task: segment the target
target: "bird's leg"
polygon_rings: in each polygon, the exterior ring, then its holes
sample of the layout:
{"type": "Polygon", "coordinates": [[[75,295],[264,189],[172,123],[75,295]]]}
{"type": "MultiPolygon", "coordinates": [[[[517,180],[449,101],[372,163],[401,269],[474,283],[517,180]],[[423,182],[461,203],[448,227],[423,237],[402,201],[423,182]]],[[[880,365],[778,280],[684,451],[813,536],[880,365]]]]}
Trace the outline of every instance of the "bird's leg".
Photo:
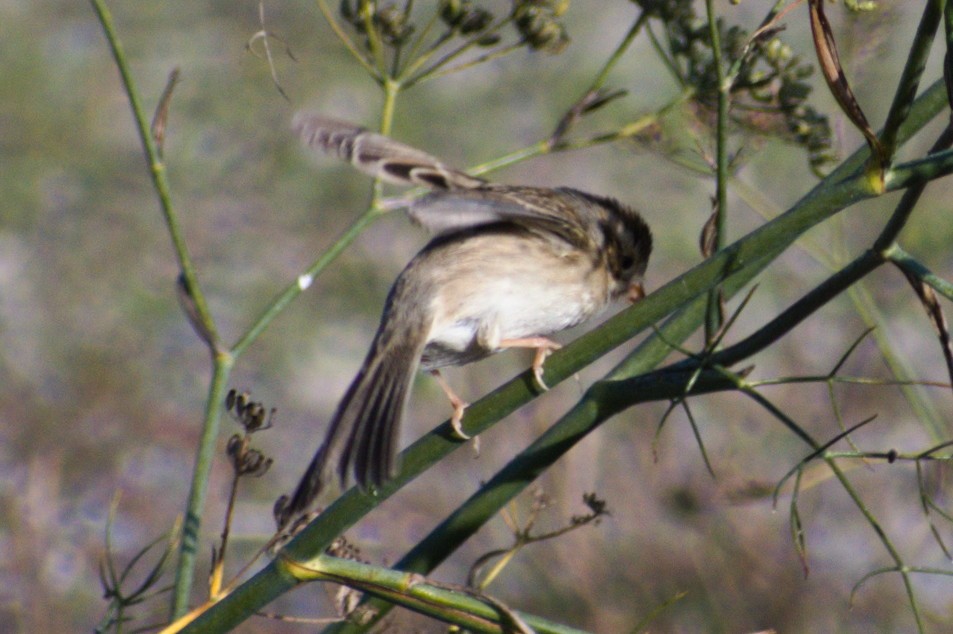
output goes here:
{"type": "Polygon", "coordinates": [[[454,392],[438,370],[429,370],[431,374],[445,393],[454,409],[450,422],[454,432],[460,440],[468,440],[472,437],[463,431],[461,423],[465,410],[469,404],[458,396],[454,392]]]}
{"type": "Polygon", "coordinates": [[[561,348],[561,344],[541,336],[523,338],[507,339],[501,340],[498,345],[499,348],[535,348],[536,352],[532,366],[533,374],[539,387],[544,391],[548,391],[548,387],[543,379],[543,365],[546,358],[554,351],[561,348]]]}

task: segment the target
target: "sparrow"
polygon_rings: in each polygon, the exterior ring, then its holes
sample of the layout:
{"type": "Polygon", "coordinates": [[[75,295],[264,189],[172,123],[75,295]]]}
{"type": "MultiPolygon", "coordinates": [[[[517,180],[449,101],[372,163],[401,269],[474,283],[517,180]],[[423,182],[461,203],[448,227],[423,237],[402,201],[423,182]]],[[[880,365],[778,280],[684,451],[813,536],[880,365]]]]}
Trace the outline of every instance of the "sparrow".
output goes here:
{"type": "Polygon", "coordinates": [[[280,528],[301,515],[335,475],[344,485],[351,473],[360,487],[379,486],[396,473],[399,430],[407,407],[411,383],[418,369],[433,373],[455,408],[451,421],[460,438],[467,438],[460,425],[466,405],[439,376],[439,367],[472,363],[509,347],[536,349],[532,370],[537,383],[545,390],[543,361],[560,345],[547,337],[588,320],[617,299],[639,300],[644,294],[642,282],[652,248],[652,233],[640,214],[615,200],[566,187],[555,188],[494,184],[449,167],[427,153],[361,127],[311,113],[299,113],[292,127],[309,149],[340,158],[366,174],[394,184],[425,187],[432,192],[405,203],[411,219],[435,234],[399,275],[389,293],[377,333],[361,367],[333,415],[326,436],[293,494],[280,499],[274,512],[280,528]]]}

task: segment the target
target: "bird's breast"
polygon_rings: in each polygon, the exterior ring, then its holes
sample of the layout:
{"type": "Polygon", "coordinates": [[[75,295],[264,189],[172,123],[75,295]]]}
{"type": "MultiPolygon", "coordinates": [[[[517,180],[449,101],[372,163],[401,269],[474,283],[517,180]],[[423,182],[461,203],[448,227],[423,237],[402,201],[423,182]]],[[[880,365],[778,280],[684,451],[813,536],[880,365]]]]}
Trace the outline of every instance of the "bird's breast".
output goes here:
{"type": "Polygon", "coordinates": [[[471,238],[445,253],[432,253],[435,260],[443,263],[434,281],[429,310],[433,318],[422,360],[423,369],[432,369],[447,365],[459,365],[480,359],[498,350],[502,340],[550,335],[581,323],[601,310],[608,302],[606,271],[593,266],[591,257],[578,251],[556,248],[548,241],[505,235],[479,239],[471,238]]]}

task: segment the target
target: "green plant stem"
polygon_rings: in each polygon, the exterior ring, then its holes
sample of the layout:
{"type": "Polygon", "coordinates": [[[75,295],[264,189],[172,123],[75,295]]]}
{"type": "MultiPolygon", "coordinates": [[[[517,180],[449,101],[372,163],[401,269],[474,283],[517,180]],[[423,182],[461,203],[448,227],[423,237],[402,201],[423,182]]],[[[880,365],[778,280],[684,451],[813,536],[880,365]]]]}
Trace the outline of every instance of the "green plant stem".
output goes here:
{"type": "Polygon", "coordinates": [[[379,78],[383,78],[387,77],[387,68],[384,50],[384,43],[381,38],[381,33],[374,21],[374,12],[376,9],[376,3],[372,2],[360,2],[358,5],[358,11],[363,19],[364,34],[366,35],[369,49],[376,68],[376,73],[379,78]]]}
{"type": "Polygon", "coordinates": [[[476,58],[452,66],[442,65],[438,67],[429,68],[410,78],[406,81],[406,86],[410,87],[424,82],[443,77],[478,66],[490,61],[501,58],[514,52],[523,47],[523,43],[517,42],[506,46],[492,50],[476,58]]]}
{"type": "Polygon", "coordinates": [[[102,26],[113,57],[120,75],[130,105],[153,185],[157,193],[164,219],[181,271],[185,278],[196,307],[197,313],[207,331],[217,340],[216,328],[198,281],[197,275],[186,245],[177,216],[173,206],[165,167],[150,131],[150,127],[141,104],[141,100],[132,77],[122,44],[115,30],[112,15],[102,0],[91,0],[92,5],[102,26]]]}
{"type": "Polygon", "coordinates": [[[861,376],[850,376],[829,374],[827,375],[802,375],[772,378],[757,380],[749,380],[748,384],[754,387],[784,385],[806,383],[847,384],[865,386],[886,386],[919,385],[941,388],[949,388],[949,384],[939,381],[917,380],[883,379],[861,376]]]}
{"type": "MultiPolygon", "coordinates": [[[[717,19],[714,7],[714,0],[706,0],[706,10],[715,71],[718,85],[717,97],[716,158],[715,232],[713,250],[718,251],[726,245],[727,217],[728,152],[728,114],[731,83],[726,77],[717,19]]],[[[709,292],[706,322],[706,341],[711,341],[721,326],[721,297],[716,287],[709,292]]]]}
{"type": "Polygon", "coordinates": [[[910,573],[898,552],[877,519],[867,507],[843,472],[833,459],[825,458],[826,462],[839,481],[841,485],[861,512],[897,566],[897,570],[900,571],[909,603],[913,612],[918,632],[924,632],[924,627],[912,584],[910,573]]]}
{"type": "MultiPolygon", "coordinates": [[[[366,593],[385,598],[387,601],[473,631],[496,633],[510,632],[509,619],[503,616],[488,598],[484,599],[472,592],[433,583],[417,574],[370,565],[350,560],[326,556],[322,556],[308,561],[299,562],[283,559],[278,562],[289,576],[301,581],[321,581],[345,584],[366,593]]],[[[533,615],[512,611],[513,614],[536,632],[558,634],[585,634],[578,630],[533,615]]]]}
{"type": "Polygon", "coordinates": [[[195,573],[196,558],[199,547],[200,529],[207,496],[209,479],[216,452],[224,401],[234,357],[227,353],[221,353],[214,356],[212,378],[208,393],[201,437],[198,445],[183,528],[179,559],[176,569],[171,610],[172,619],[180,617],[187,612],[195,573]]]}
{"type": "Polygon", "coordinates": [[[899,246],[895,246],[885,255],[893,262],[905,270],[911,272],[920,280],[948,299],[949,301],[953,301],[953,284],[935,274],[899,246]]]}
{"type": "Polygon", "coordinates": [[[254,342],[275,318],[295,299],[310,286],[314,279],[344,251],[382,212],[373,207],[362,215],[316,260],[292,283],[287,286],[277,297],[273,299],[262,313],[240,337],[231,349],[231,354],[237,358],[254,342]]]}
{"type": "Polygon", "coordinates": [[[497,159],[483,163],[467,170],[468,174],[479,176],[501,169],[513,164],[532,158],[556,152],[584,149],[628,139],[641,133],[656,123],[665,113],[687,101],[693,94],[689,91],[685,91],[678,97],[655,112],[647,114],[617,130],[607,133],[581,139],[559,141],[555,144],[550,143],[549,139],[544,139],[524,148],[512,152],[497,159]]]}
{"type": "Polygon", "coordinates": [[[648,21],[649,17],[647,13],[643,11],[636,19],[623,39],[610,56],[590,86],[589,91],[594,91],[598,90],[604,86],[608,80],[608,77],[611,71],[622,58],[642,28],[648,21]]]}
{"type": "Polygon", "coordinates": [[[316,0],[319,10],[335,34],[345,47],[366,72],[379,83],[384,82],[384,77],[379,71],[367,58],[341,27],[331,11],[327,8],[325,0],[316,0]]]}
{"type": "MultiPolygon", "coordinates": [[[[448,29],[433,42],[430,45],[426,51],[421,53],[416,52],[410,56],[406,67],[402,69],[398,79],[404,82],[409,82],[419,75],[424,75],[425,73],[419,71],[437,52],[443,44],[453,37],[453,31],[448,29]]],[[[421,48],[423,44],[422,39],[413,45],[417,49],[421,48]]]]}
{"type": "Polygon", "coordinates": [[[953,164],[953,151],[947,150],[924,158],[896,165],[893,169],[887,172],[885,192],[899,191],[914,186],[919,186],[941,177],[948,175],[953,164]]]}
{"type": "MultiPolygon", "coordinates": [[[[925,181],[907,188],[887,224],[875,241],[873,248],[885,253],[895,246],[897,238],[907,222],[929,181],[925,181]]],[[[929,151],[928,156],[936,156],[953,145],[953,122],[951,122],[940,135],[929,151]]]]}
{"type": "Polygon", "coordinates": [[[896,148],[896,134],[899,127],[908,114],[917,92],[942,15],[946,0],[928,0],[912,44],[880,138],[887,157],[892,159],[896,148]]]}
{"type": "Polygon", "coordinates": [[[649,24],[646,28],[650,41],[657,54],[682,91],[689,87],[684,77],[682,72],[674,58],[670,54],[670,52],[665,50],[649,24]]]}
{"type": "MultiPolygon", "coordinates": [[[[405,86],[410,87],[424,80],[431,79],[440,75],[445,75],[472,66],[474,63],[467,63],[447,69],[446,65],[475,46],[478,41],[490,34],[495,33],[512,21],[512,15],[508,14],[493,25],[462,43],[425,68],[422,68],[438,50],[444,39],[438,40],[426,53],[421,55],[408,66],[401,74],[405,86]]],[[[480,58],[484,61],[501,56],[517,50],[522,44],[516,43],[488,53],[480,58]]]]}
{"type": "Polygon", "coordinates": [[[404,87],[399,81],[389,79],[383,83],[384,96],[384,100],[382,105],[381,114],[380,130],[381,134],[389,136],[391,132],[396,106],[396,100],[399,94],[404,87]]]}
{"type": "MultiPolygon", "coordinates": [[[[877,519],[868,508],[844,473],[831,457],[823,455],[823,459],[875,533],[896,566],[896,570],[901,572],[911,609],[914,615],[918,631],[923,632],[923,624],[907,567],[899,553],[877,519]]],[[[753,399],[795,433],[813,449],[820,452],[826,449],[803,432],[799,425],[758,392],[739,380],[737,386],[741,392],[753,399]]],[[[800,481],[801,470],[798,469],[798,483],[792,496],[792,519],[798,517],[796,503],[800,481]]],[[[800,540],[795,536],[795,542],[800,544],[800,540]]],[[[800,527],[800,520],[796,522],[800,527]]]]}
{"type": "Polygon", "coordinates": [[[230,371],[233,357],[229,354],[216,351],[218,339],[217,331],[198,281],[172,202],[164,164],[153,139],[120,41],[116,33],[111,13],[101,0],[90,0],[103,28],[124,86],[163,215],[196,316],[209,336],[208,344],[212,354],[212,378],[186,511],[171,607],[173,618],[183,614],[187,608],[194,574],[195,557],[211,465],[218,433],[225,388],[230,371]]]}
{"type": "MultiPolygon", "coordinates": [[[[433,11],[424,27],[418,30],[414,38],[414,40],[406,57],[412,63],[413,63],[425,56],[420,52],[434,27],[440,20],[440,13],[437,11],[433,11]]],[[[398,69],[393,76],[398,77],[406,77],[408,73],[404,70],[398,69]]],[[[437,42],[442,42],[446,40],[450,31],[448,30],[445,34],[438,36],[437,42]]]]}

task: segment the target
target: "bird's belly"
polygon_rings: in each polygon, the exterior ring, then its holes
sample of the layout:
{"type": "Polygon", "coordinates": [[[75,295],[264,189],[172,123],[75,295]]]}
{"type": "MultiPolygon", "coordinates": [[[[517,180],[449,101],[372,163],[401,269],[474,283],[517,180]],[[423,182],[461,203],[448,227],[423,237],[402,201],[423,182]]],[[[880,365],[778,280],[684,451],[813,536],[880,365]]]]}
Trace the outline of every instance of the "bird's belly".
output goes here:
{"type": "Polygon", "coordinates": [[[547,336],[579,324],[600,310],[605,304],[605,300],[594,296],[580,284],[527,283],[523,280],[508,277],[494,279],[484,278],[480,283],[456,292],[442,293],[435,299],[438,305],[435,314],[445,318],[435,318],[422,359],[423,369],[432,369],[448,365],[460,365],[481,359],[499,350],[501,341],[538,336],[547,336]],[[454,301],[448,302],[446,297],[453,297],[454,301]]]}

